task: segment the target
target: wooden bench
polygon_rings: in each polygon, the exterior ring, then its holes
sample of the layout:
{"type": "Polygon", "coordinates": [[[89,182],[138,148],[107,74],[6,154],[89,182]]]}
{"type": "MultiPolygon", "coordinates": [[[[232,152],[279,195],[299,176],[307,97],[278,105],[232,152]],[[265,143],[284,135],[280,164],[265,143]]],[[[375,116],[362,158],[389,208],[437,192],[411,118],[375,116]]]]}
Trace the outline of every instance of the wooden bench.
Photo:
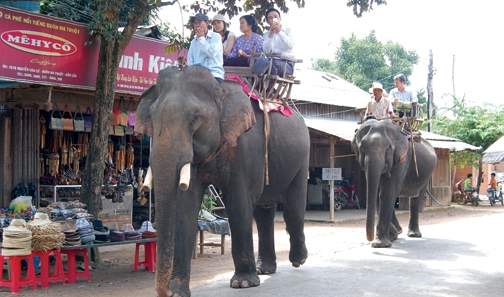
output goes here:
{"type": "MultiPolygon", "coordinates": [[[[282,75],[272,75],[271,71],[274,59],[280,59],[291,62],[293,63],[293,69],[296,63],[302,63],[303,59],[297,59],[278,53],[256,53],[255,48],[253,46],[251,57],[257,57],[264,55],[269,58],[270,61],[269,66],[265,74],[261,76],[259,82],[255,81],[259,78],[254,73],[255,59],[250,59],[250,63],[249,67],[228,66],[224,66],[225,74],[234,74],[238,76],[246,83],[249,88],[254,90],[259,96],[263,102],[273,98],[277,98],[285,102],[290,98],[291,89],[293,84],[300,84],[300,80],[295,80],[293,76],[286,75],[287,62],[285,63],[282,75]]],[[[279,103],[274,101],[270,101],[272,102],[279,103]]]]}

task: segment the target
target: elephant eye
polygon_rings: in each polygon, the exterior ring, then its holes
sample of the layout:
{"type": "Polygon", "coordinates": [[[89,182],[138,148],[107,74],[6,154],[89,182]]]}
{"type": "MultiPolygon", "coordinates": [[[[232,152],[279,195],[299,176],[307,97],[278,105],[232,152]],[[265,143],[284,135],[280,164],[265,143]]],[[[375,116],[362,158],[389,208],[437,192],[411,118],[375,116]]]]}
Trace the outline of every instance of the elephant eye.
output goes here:
{"type": "Polygon", "coordinates": [[[196,127],[197,125],[203,117],[201,113],[198,112],[193,115],[190,125],[194,128],[198,128],[196,127]]]}

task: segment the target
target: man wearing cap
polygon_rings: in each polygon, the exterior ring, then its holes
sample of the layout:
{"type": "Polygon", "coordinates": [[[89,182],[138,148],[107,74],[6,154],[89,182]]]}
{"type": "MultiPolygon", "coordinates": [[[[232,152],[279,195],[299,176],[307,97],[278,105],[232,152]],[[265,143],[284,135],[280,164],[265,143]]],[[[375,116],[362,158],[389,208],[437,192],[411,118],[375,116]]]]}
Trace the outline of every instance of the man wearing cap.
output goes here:
{"type": "Polygon", "coordinates": [[[190,20],[194,28],[195,37],[192,41],[189,49],[187,62],[188,66],[198,65],[206,68],[210,71],[220,85],[224,77],[223,60],[223,48],[220,34],[208,30],[209,20],[206,15],[198,13],[193,17],[190,20]]]}
{"type": "MultiPolygon", "coordinates": [[[[266,12],[265,16],[266,20],[270,27],[270,29],[263,34],[263,51],[266,53],[280,53],[290,58],[294,58],[294,35],[292,29],[282,26],[280,12],[274,8],[269,8],[266,12]]],[[[273,75],[283,75],[284,64],[287,63],[286,72],[285,74],[289,75],[293,75],[293,63],[278,58],[274,58],[271,73],[273,75]]]]}
{"type": "Polygon", "coordinates": [[[394,114],[390,100],[389,100],[383,96],[384,90],[381,83],[375,81],[369,91],[373,93],[372,99],[368,103],[366,112],[366,116],[373,116],[377,119],[382,119],[395,118],[395,114],[394,114]]]}

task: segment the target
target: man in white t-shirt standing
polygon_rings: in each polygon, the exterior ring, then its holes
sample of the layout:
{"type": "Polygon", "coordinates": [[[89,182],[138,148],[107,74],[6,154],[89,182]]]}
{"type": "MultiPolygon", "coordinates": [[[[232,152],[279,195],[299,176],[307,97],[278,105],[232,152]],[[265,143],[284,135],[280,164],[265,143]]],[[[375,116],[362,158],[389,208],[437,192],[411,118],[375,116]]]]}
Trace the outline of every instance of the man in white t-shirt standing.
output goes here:
{"type": "MultiPolygon", "coordinates": [[[[266,20],[270,27],[270,29],[263,34],[263,51],[266,53],[280,53],[290,58],[294,58],[294,41],[292,29],[282,25],[280,13],[276,8],[270,8],[266,11],[265,16],[266,20]]],[[[273,75],[278,75],[283,76],[283,71],[285,63],[287,63],[285,75],[293,75],[293,63],[282,59],[275,58],[273,61],[271,73],[273,75]]]]}
{"type": "Polygon", "coordinates": [[[395,118],[395,115],[393,111],[391,102],[383,96],[384,90],[381,83],[375,81],[369,91],[373,93],[372,99],[368,103],[366,112],[366,116],[372,116],[377,119],[384,119],[395,118]]]}

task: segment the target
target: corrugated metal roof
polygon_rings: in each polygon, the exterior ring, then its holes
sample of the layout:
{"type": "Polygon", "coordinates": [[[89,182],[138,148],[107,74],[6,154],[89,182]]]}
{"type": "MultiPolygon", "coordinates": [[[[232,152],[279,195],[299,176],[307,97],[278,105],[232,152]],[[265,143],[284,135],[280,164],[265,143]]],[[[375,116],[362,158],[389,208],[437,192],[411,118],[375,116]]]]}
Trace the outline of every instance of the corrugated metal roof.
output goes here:
{"type": "Polygon", "coordinates": [[[304,117],[306,125],[310,128],[332,135],[333,135],[346,140],[351,141],[355,132],[358,128],[357,122],[326,118],[304,117]]]}
{"type": "Polygon", "coordinates": [[[366,107],[371,95],[358,87],[336,76],[336,75],[310,69],[300,69],[296,68],[294,74],[301,82],[299,85],[292,86],[291,97],[294,100],[299,100],[330,105],[350,107],[358,108],[361,107],[366,107]]]}
{"type": "MultiPolygon", "coordinates": [[[[355,133],[359,126],[356,121],[348,121],[337,119],[324,118],[308,117],[304,117],[306,125],[310,128],[350,141],[351,141],[355,133]]],[[[452,151],[475,150],[479,150],[481,147],[476,147],[461,141],[457,139],[425,131],[421,131],[423,138],[429,141],[434,148],[440,148],[449,149],[452,151]]]]}
{"type": "Polygon", "coordinates": [[[482,162],[486,164],[487,163],[494,163],[503,162],[504,160],[504,136],[503,136],[494,143],[486,150],[483,153],[483,158],[482,162]]]}

